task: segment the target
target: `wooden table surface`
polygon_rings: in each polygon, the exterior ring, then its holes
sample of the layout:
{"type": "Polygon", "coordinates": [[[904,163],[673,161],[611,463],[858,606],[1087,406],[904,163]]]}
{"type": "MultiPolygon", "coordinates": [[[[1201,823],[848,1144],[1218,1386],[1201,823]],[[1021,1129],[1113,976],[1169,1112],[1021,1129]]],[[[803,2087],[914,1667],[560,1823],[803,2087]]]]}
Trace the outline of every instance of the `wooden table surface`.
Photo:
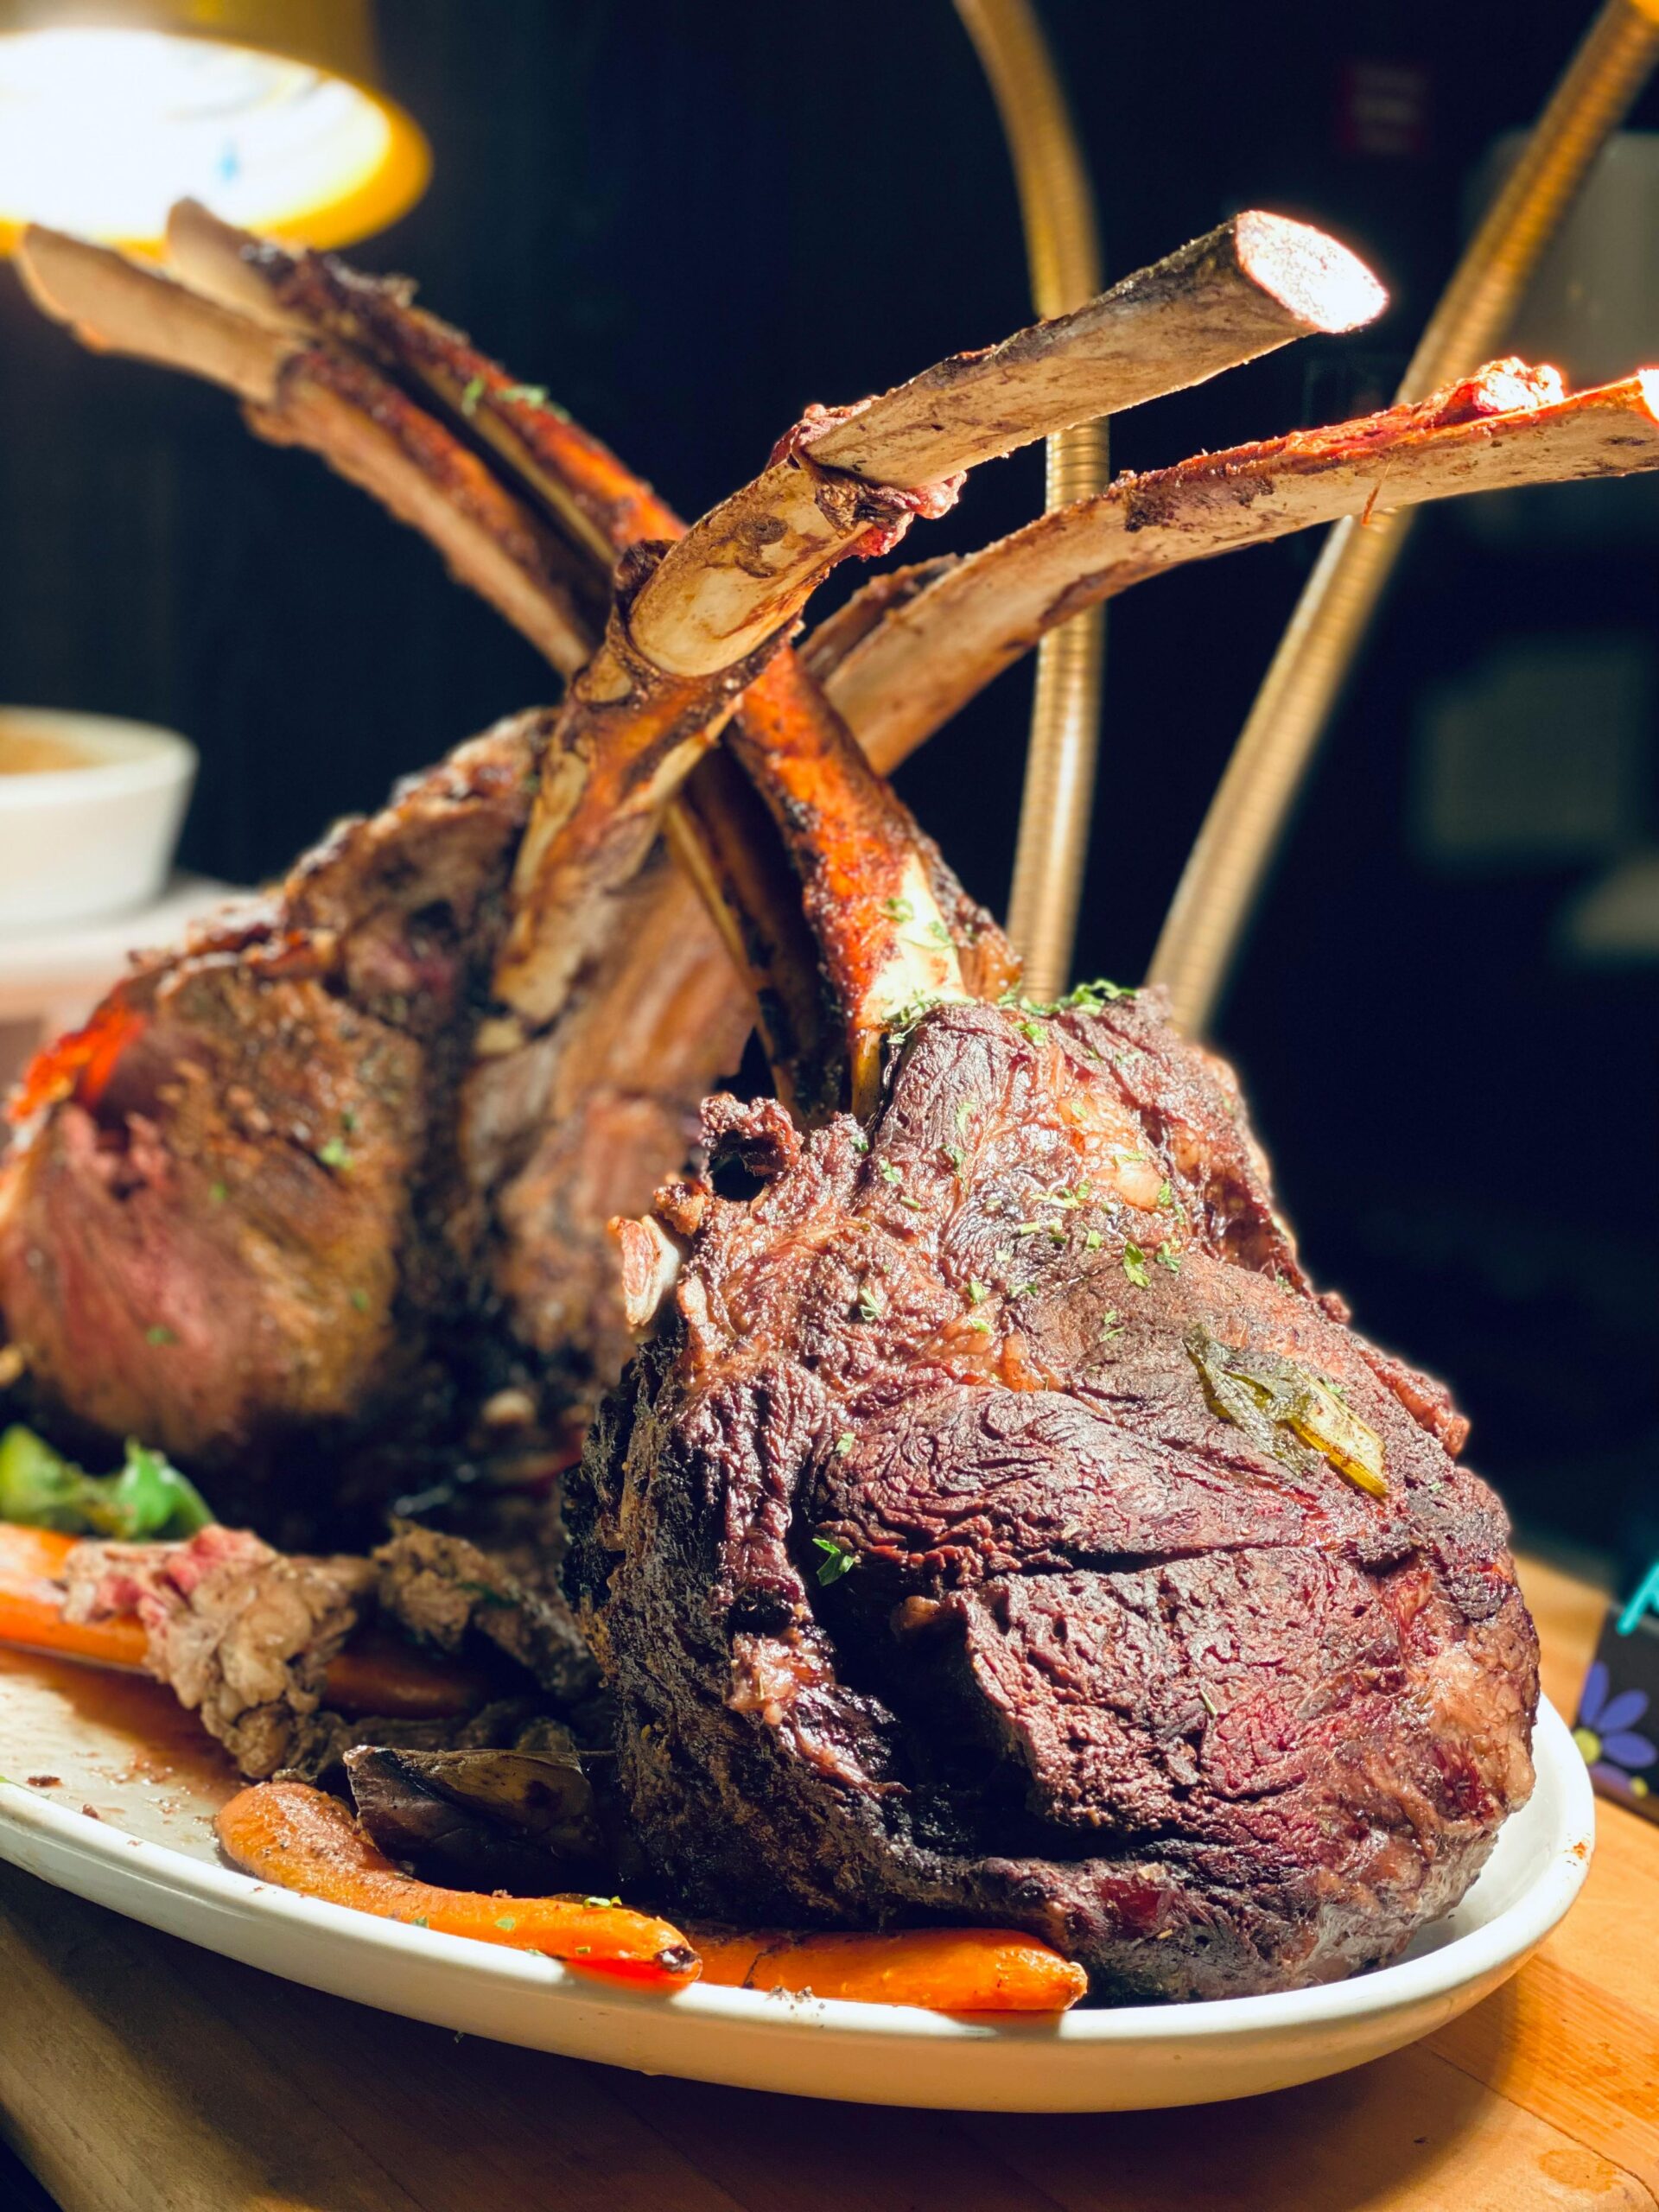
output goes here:
{"type": "MultiPolygon", "coordinates": [[[[0,1867],[0,2131],[67,2212],[1614,2212],[1659,2196],[1659,1827],[1604,1804],[1593,1872],[1570,1919],[1516,1980],[1468,2016],[1417,2047],[1306,2090],[1191,2112],[1090,2117],[952,2116],[840,2106],[653,2079],[455,2037],[296,1987],[162,1936],[0,1867]]],[[[1525,1577],[1544,1637],[1547,1688],[1570,1712],[1602,1603],[1585,1586],[1536,1567],[1525,1577]]]]}

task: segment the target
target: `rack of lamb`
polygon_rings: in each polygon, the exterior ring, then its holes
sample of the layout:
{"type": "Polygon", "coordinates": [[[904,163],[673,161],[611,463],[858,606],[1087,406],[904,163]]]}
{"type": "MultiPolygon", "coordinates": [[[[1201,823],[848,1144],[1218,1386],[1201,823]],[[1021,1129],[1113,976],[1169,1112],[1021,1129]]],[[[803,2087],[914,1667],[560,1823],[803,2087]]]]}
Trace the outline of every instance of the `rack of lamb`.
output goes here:
{"type": "MultiPolygon", "coordinates": [[[[1052,622],[1159,569],[1365,506],[1659,464],[1649,379],[1566,398],[1554,374],[1503,363],[1419,405],[1133,478],[961,563],[884,579],[794,655],[785,640],[827,569],[949,502],[960,473],[1014,445],[1376,310],[1370,280],[1318,234],[1244,217],[1081,311],[791,432],[762,475],[686,533],[609,458],[389,289],[207,234],[192,290],[45,238],[29,263],[41,296],[98,340],[198,368],[242,391],[264,432],[314,446],[378,493],[578,676],[562,709],[484,741],[300,868],[273,909],[138,976],[47,1067],[0,1227],[0,1296],[35,1386],[68,1417],[113,1425],[55,1288],[142,1191],[184,1192],[157,1250],[181,1310],[213,1313],[221,1260],[257,1328],[261,1269],[239,1226],[204,1260],[191,1239],[234,1194],[200,1182],[245,1142],[257,1176],[362,1141],[341,1179],[360,1216],[285,1214],[304,1275],[349,1243],[378,1270],[346,1303],[379,1332],[338,1361],[327,1420],[373,1426],[411,1340],[440,1375],[555,1350],[503,1293],[502,1249],[550,1217],[513,1200],[582,1092],[579,1043],[605,1037],[633,924],[675,910],[652,847],[663,815],[759,997],[779,1097],[703,1106],[699,1166],[615,1229],[625,1313],[641,1345],[596,1419],[571,1491],[568,1581],[615,1708],[617,1770],[638,1847],[664,1887],[702,1913],[852,1926],[949,1918],[1031,1929],[1089,1967],[1102,1995],[1202,1996],[1299,1985],[1385,1959],[1463,1892],[1529,1781],[1536,1651],[1492,1495],[1457,1461],[1465,1427],[1442,1389],[1362,1340],[1303,1274],[1228,1072],[1170,1028],[1154,997],[1095,985],[1046,1007],[1019,999],[1010,957],[854,742],[886,767],[1052,622]],[[626,547],[602,639],[576,544],[626,547]],[[99,1205],[54,1215],[42,1193],[77,1162],[99,1205]],[[212,1011],[182,1038],[165,1026],[186,983],[212,1011]],[[475,446],[415,404],[411,385],[477,425],[475,446]],[[393,1070],[366,1109],[355,1092],[372,1046],[393,1070]],[[291,1066],[305,1125],[270,1114],[291,1066]],[[280,991],[312,991],[284,1031],[280,991]]],[[[213,1452],[308,1424],[281,1357],[223,1414],[187,1380],[155,1387],[149,1409],[213,1452]]],[[[243,1384],[245,1348],[202,1329],[207,1371],[243,1384]]],[[[666,1114],[626,1172],[674,1174],[666,1114]]],[[[565,1148],[542,1202],[589,1167],[565,1148]]]]}
{"type": "MultiPolygon", "coordinates": [[[[569,1455],[568,1438],[628,1349],[605,1221],[640,1209],[694,1140],[697,1102],[734,1064],[757,1010],[786,1096],[821,1111],[839,1081],[795,874],[743,779],[698,730],[660,782],[626,774],[589,796],[590,845],[575,874],[521,863],[534,786],[557,736],[555,715],[506,722],[402,791],[382,815],[339,830],[267,899],[175,953],[148,958],[36,1072],[0,1198],[0,1300],[32,1411],[70,1438],[138,1433],[219,1478],[220,1497],[275,1529],[353,1489],[419,1488],[418,1467],[474,1460],[525,1471],[569,1455]],[[558,1007],[505,1040],[490,982],[511,931],[522,980],[538,945],[576,950],[558,1007]],[[669,841],[632,877],[665,788],[695,759],[669,841]],[[595,849],[612,877],[582,931],[567,925],[591,888],[595,849]]],[[[19,263],[37,300],[92,344],[188,368],[236,391],[258,435],[311,448],[417,529],[569,677],[583,665],[602,629],[608,563],[640,541],[679,536],[672,512],[556,407],[410,302],[409,286],[247,238],[186,203],[169,230],[176,282],[54,232],[31,232],[19,263]]],[[[1042,522],[966,561],[884,575],[793,654],[776,651],[739,707],[734,738],[798,747],[818,686],[885,771],[1066,613],[1167,568],[1361,507],[1641,464],[1642,410],[1623,386],[1561,405],[1537,381],[1488,376],[1437,404],[1183,463],[1042,522]]],[[[1048,414],[1153,397],[1311,330],[1363,320],[1382,297],[1351,257],[1300,226],[1248,215],[1122,283],[1071,326],[1095,341],[1066,355],[1033,333],[990,359],[1066,359],[1048,414]]],[[[780,470],[813,487],[812,526],[836,550],[880,550],[921,499],[887,482],[858,492],[848,461],[798,436],[780,470]]],[[[985,429],[971,410],[950,461],[974,461],[1034,427],[985,429]]],[[[931,877],[960,941],[977,923],[934,860],[931,877]]],[[[963,380],[949,363],[909,388],[912,406],[963,380]]],[[[893,974],[903,995],[927,981],[912,945],[893,974]]],[[[792,805],[810,804],[816,753],[808,736],[792,805]]],[[[988,934],[984,988],[1008,979],[988,934]]]]}

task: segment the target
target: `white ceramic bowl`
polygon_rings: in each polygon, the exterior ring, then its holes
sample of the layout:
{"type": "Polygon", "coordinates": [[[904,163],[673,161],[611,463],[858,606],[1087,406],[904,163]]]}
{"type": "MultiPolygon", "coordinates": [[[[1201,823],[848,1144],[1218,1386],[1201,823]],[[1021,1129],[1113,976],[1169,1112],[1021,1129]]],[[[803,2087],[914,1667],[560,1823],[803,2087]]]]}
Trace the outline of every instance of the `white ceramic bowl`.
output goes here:
{"type": "Polygon", "coordinates": [[[0,775],[0,931],[20,932],[118,913],[153,902],[167,877],[197,767],[197,751],[182,737],[160,728],[94,715],[22,708],[0,708],[0,738],[11,734],[73,748],[88,765],[0,775]]]}

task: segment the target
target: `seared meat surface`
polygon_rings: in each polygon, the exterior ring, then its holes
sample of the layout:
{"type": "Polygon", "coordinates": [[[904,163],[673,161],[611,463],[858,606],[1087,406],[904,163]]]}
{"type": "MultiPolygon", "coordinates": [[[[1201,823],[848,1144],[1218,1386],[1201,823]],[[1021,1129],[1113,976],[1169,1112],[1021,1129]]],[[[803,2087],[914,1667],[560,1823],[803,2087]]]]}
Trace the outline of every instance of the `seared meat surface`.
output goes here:
{"type": "Polygon", "coordinates": [[[652,1864],[690,1907],[721,1916],[853,1925],[939,1917],[1021,1925],[1086,1962],[1105,1993],[1184,1998],[1299,1986],[1387,1959],[1468,1887],[1505,1815],[1528,1796],[1537,1655],[1493,1495],[1455,1459],[1465,1427],[1440,1389],[1366,1344],[1305,1281],[1227,1072],[1170,1031],[1154,999],[1096,996],[1067,1011],[952,1005],[925,1014],[893,1066],[868,1138],[847,1117],[804,1136],[778,1109],[715,1102],[709,1132],[763,1187],[748,1201],[683,1184],[662,1193],[658,1216],[688,1251],[668,1312],[599,1421],[567,1507],[574,1542],[566,1573],[620,1710],[621,1782],[652,1864]]]}
{"type": "Polygon", "coordinates": [[[475,1060],[474,1042],[550,714],[512,717],[402,787],[381,814],[343,823],[269,896],[198,931],[182,951],[146,957],[108,996],[86,1031],[56,1046],[31,1072],[29,1117],[0,1176],[0,1313],[26,1361],[30,1415],[92,1455],[132,1433],[206,1474],[220,1511],[305,1542],[318,1503],[357,1535],[350,1504],[421,1487],[421,1471],[483,1452],[522,1459],[546,1446],[537,1420],[614,1377],[628,1349],[605,1224],[617,1210],[638,1210],[691,1145],[711,1047],[737,1063],[745,1031],[696,897],[656,862],[626,895],[620,938],[561,1032],[506,1059],[475,1060]],[[516,1426],[493,1430],[477,1415],[508,1384],[524,1402],[516,1426]]]}
{"type": "Polygon", "coordinates": [[[284,1557],[247,1532],[212,1526],[184,1543],[83,1543],[68,1556],[66,1617],[86,1621],[136,1611],[147,1631],[146,1666],[226,1749],[244,1774],[256,1779],[313,1759],[339,1729],[337,1719],[321,1710],[326,1671],[372,1598],[374,1570],[364,1559],[284,1557]]]}
{"type": "Polygon", "coordinates": [[[476,1635],[523,1669],[564,1708],[591,1697],[598,1687],[597,1669],[564,1598],[556,1590],[542,1592],[528,1586],[496,1556],[466,1539],[405,1522],[373,1555],[380,1610],[423,1642],[447,1653],[457,1653],[476,1635]]]}
{"type": "Polygon", "coordinates": [[[430,1327],[456,1300],[455,1272],[466,1249],[450,1125],[470,1038],[469,1000],[491,952],[543,718],[531,714],[503,725],[403,789],[383,815],[344,824],[251,914],[200,931],[183,952],[146,961],[106,999],[85,1040],[67,1039],[37,1077],[42,1117],[9,1160],[0,1208],[0,1303],[47,1419],[59,1407],[112,1438],[132,1433],[199,1467],[250,1466],[304,1432],[309,1447],[423,1389],[430,1327]]]}

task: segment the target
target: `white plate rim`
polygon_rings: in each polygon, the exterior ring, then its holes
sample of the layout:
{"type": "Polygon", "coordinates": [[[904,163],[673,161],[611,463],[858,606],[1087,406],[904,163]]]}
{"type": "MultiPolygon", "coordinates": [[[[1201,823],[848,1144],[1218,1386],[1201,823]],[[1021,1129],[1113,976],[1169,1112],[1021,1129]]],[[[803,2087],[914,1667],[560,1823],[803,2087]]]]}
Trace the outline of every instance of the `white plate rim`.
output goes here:
{"type": "Polygon", "coordinates": [[[1281,2037],[1428,2007],[1517,1967],[1560,1921],[1584,1884],[1594,1847],[1595,1805],[1587,1770],[1565,1723],[1547,1700],[1541,1700],[1534,1742],[1535,1760],[1560,1799],[1543,1870],[1490,1920],[1424,1955],[1335,1983],[1265,1995],[1075,2011],[1055,2018],[963,2018],[912,2008],[839,1999],[780,2000],[775,1993],[693,1986],[667,1997],[571,1972],[542,1955],[418,1929],[279,1889],[44,1799],[26,1787],[0,1776],[0,1858],[38,1873],[31,1838],[115,1873],[238,1916],[333,1934],[345,1948],[453,1967],[472,1985],[567,1996],[585,2010],[647,2011],[779,2033],[951,2043],[1032,2038],[1067,2045],[1109,2046],[1150,2041],[1199,2044],[1281,2037]]]}

